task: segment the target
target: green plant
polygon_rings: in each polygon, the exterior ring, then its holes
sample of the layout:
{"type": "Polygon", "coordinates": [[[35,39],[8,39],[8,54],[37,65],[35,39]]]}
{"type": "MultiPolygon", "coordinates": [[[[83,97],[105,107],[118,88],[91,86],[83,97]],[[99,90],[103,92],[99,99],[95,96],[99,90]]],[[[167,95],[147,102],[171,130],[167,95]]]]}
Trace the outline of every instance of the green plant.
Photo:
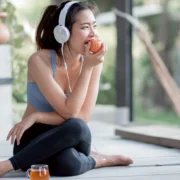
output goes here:
{"type": "Polygon", "coordinates": [[[2,11],[7,12],[8,14],[8,18],[4,20],[5,22],[9,27],[9,28],[11,35],[11,39],[9,43],[13,46],[12,47],[16,48],[20,48],[22,46],[23,38],[24,40],[23,34],[24,30],[23,26],[19,24],[16,16],[16,9],[14,5],[10,2],[8,0],[4,0],[2,6],[2,11]]]}
{"type": "Polygon", "coordinates": [[[108,90],[101,90],[99,93],[97,101],[97,104],[111,104],[115,105],[116,101],[116,95],[115,76],[115,70],[116,52],[116,36],[112,36],[112,34],[116,34],[116,30],[114,25],[110,26],[102,26],[104,25],[100,26],[98,30],[100,37],[100,39],[106,43],[108,47],[108,50],[105,56],[105,60],[103,66],[103,70],[101,76],[101,84],[105,84],[106,83],[110,84],[111,88],[108,90]]]}
{"type": "Polygon", "coordinates": [[[25,35],[23,26],[19,23],[16,14],[16,9],[14,5],[10,2],[8,0],[4,0],[2,6],[2,11],[7,12],[8,14],[8,18],[5,19],[4,22],[9,28],[11,36],[9,43],[11,45],[11,49],[12,67],[12,74],[14,78],[14,82],[12,86],[13,90],[13,99],[18,102],[25,102],[26,97],[25,93],[26,89],[25,84],[25,80],[21,77],[25,77],[26,71],[26,62],[24,61],[19,49],[21,49],[23,45],[25,35]]]}

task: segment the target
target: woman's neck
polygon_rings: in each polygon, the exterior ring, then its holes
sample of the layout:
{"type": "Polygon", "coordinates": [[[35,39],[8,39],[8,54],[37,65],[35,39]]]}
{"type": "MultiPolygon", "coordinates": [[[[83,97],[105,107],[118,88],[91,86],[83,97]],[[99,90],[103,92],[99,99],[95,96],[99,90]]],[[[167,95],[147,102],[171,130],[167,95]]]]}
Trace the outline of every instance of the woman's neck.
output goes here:
{"type": "Polygon", "coordinates": [[[65,61],[68,67],[68,69],[76,69],[77,65],[78,67],[81,59],[81,57],[82,55],[75,52],[72,51],[74,50],[70,50],[67,45],[64,45],[63,52],[65,61]]]}

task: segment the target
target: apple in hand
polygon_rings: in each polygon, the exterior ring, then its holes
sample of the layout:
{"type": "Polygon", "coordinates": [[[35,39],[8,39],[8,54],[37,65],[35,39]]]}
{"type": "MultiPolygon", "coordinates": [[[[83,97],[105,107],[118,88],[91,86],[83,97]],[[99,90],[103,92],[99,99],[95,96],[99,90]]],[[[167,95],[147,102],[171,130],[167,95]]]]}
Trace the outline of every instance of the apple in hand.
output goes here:
{"type": "Polygon", "coordinates": [[[93,39],[89,42],[91,42],[90,50],[93,54],[98,52],[102,47],[102,41],[97,39],[93,39]]]}

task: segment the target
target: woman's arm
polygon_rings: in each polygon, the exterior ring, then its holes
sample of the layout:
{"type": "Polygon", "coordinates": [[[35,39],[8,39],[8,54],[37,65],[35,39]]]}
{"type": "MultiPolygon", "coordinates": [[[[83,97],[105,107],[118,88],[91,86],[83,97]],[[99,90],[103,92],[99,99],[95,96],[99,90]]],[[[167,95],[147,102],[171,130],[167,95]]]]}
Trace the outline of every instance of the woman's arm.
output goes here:
{"type": "MultiPolygon", "coordinates": [[[[78,116],[78,118],[80,118],[86,122],[87,123],[92,113],[94,107],[96,103],[98,93],[100,77],[102,69],[103,64],[101,64],[94,68],[92,73],[90,83],[88,87],[88,90],[86,98],[81,110],[78,116]]],[[[59,114],[55,112],[36,112],[35,115],[36,123],[41,123],[45,124],[58,125],[62,124],[65,120],[59,114]]]]}
{"type": "Polygon", "coordinates": [[[61,117],[58,113],[54,112],[37,112],[33,113],[34,115],[35,123],[39,123],[51,125],[59,125],[63,123],[64,121],[65,123],[65,119],[61,117]]]}
{"type": "Polygon", "coordinates": [[[52,74],[50,68],[44,62],[42,58],[36,55],[35,56],[33,55],[30,59],[28,68],[34,80],[47,100],[60,116],[65,119],[68,119],[72,117],[76,117],[77,115],[78,110],[82,105],[84,101],[88,86],[90,78],[92,72],[92,68],[88,67],[85,67],[82,71],[82,72],[74,89],[70,96],[66,97],[62,89],[57,83],[52,76],[52,74]]]}
{"type": "Polygon", "coordinates": [[[103,59],[102,59],[106,51],[105,47],[103,47],[99,52],[93,55],[89,53],[89,49],[86,49],[86,52],[84,56],[85,57],[84,64],[81,75],[80,76],[76,85],[74,88],[72,93],[67,97],[65,95],[63,91],[59,85],[57,83],[52,76],[52,75],[51,71],[49,67],[43,60],[40,56],[36,55],[34,55],[30,58],[28,67],[31,74],[34,80],[37,84],[41,91],[48,101],[60,116],[64,119],[68,119],[74,117],[78,117],[78,116],[83,105],[86,97],[90,80],[93,69],[93,68],[102,63],[103,59]]]}
{"type": "Polygon", "coordinates": [[[87,124],[92,114],[93,110],[95,106],[98,95],[100,79],[101,74],[102,70],[103,64],[99,64],[101,65],[96,66],[93,70],[91,78],[89,85],[88,90],[85,101],[78,116],[78,117],[82,119],[83,119],[87,124]]]}

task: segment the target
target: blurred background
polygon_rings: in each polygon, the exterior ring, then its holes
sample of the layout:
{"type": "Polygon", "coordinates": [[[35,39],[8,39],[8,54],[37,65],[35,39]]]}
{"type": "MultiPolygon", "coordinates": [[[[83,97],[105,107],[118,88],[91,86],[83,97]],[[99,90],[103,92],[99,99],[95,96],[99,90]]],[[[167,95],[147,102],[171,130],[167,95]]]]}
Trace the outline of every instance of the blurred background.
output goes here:
{"type": "MultiPolygon", "coordinates": [[[[62,2],[59,0],[25,0],[1,0],[0,11],[8,12],[8,17],[0,21],[4,22],[9,28],[11,35],[11,40],[7,43],[11,45],[11,56],[12,76],[15,80],[12,84],[12,110],[13,124],[20,121],[26,105],[27,62],[30,55],[36,51],[35,39],[35,31],[44,9],[46,5],[62,2]]],[[[143,44],[139,39],[139,38],[133,30],[132,35],[132,51],[133,73],[133,123],[148,124],[165,124],[179,126],[180,124],[180,120],[174,111],[172,104],[156,77],[147,52],[143,44]]],[[[180,84],[180,0],[132,0],[133,6],[132,12],[140,20],[147,31],[155,48],[159,53],[171,74],[179,86],[180,84]]],[[[98,22],[98,29],[101,39],[107,43],[108,49],[101,78],[101,86],[95,111],[96,112],[107,110],[112,113],[116,105],[116,84],[115,79],[116,57],[117,37],[116,22],[116,18],[112,10],[115,5],[115,0],[93,0],[98,6],[100,10],[100,13],[97,18],[98,22]]]]}

